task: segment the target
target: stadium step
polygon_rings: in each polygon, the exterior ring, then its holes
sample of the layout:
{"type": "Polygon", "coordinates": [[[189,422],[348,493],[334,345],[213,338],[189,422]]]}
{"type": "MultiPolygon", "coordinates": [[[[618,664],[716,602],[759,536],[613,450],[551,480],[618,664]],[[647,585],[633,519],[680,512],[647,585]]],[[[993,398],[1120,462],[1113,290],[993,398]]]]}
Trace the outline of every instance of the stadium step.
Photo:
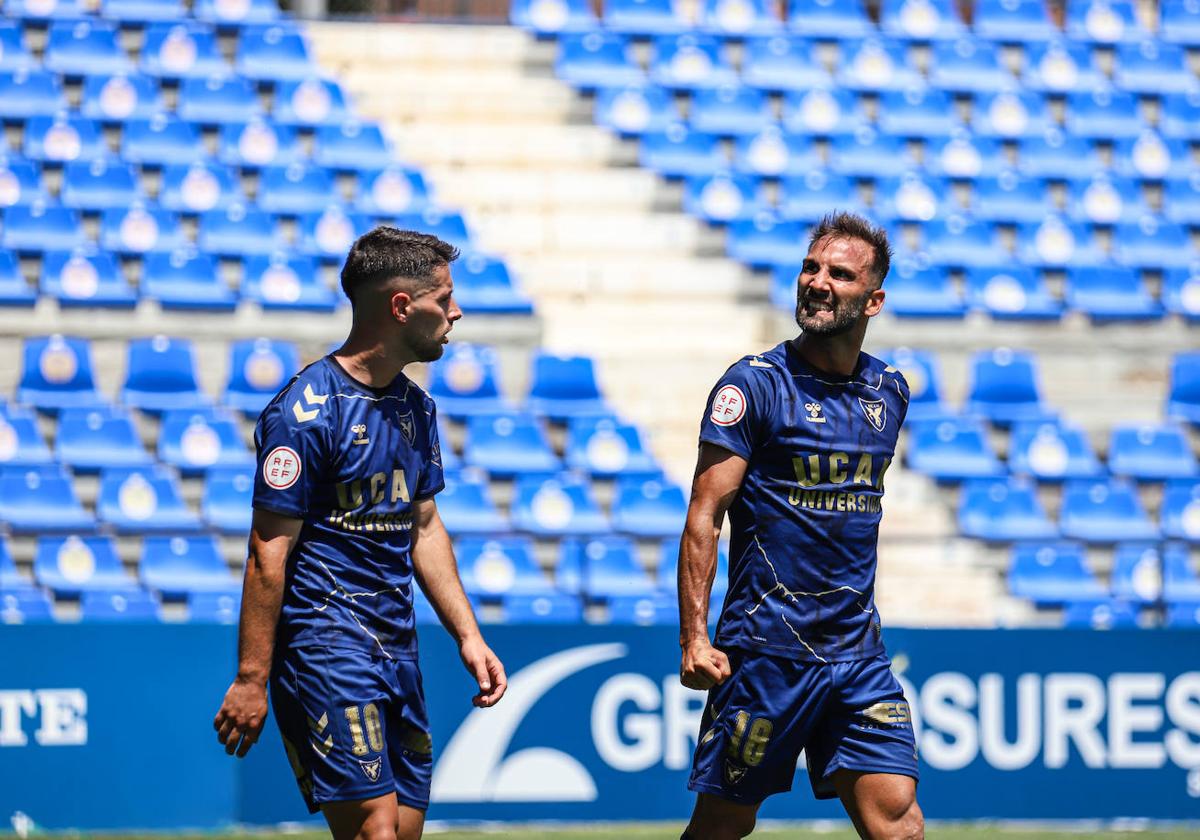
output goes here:
{"type": "Polygon", "coordinates": [[[668,191],[652,172],[638,168],[616,168],[600,166],[548,167],[535,171],[516,170],[500,167],[474,167],[466,169],[438,165],[428,167],[425,172],[436,186],[439,201],[449,205],[471,204],[495,212],[536,208],[555,211],[578,206],[581,194],[586,194],[589,208],[651,211],[662,202],[668,191]]]}

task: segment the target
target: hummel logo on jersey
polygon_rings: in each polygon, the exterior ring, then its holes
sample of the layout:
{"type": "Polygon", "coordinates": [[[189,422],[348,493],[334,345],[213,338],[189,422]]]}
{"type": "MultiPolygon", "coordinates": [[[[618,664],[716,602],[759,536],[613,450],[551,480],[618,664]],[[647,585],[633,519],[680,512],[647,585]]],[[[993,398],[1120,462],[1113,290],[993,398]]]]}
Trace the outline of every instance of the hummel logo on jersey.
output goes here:
{"type": "Polygon", "coordinates": [[[351,431],[354,433],[355,437],[352,441],[352,445],[364,445],[369,443],[369,439],[366,434],[366,424],[356,424],[351,427],[351,431]]]}
{"type": "Polygon", "coordinates": [[[303,394],[303,401],[306,406],[316,406],[309,408],[302,408],[300,399],[293,404],[293,413],[297,421],[301,423],[307,422],[317,417],[321,407],[327,400],[329,395],[319,395],[314,392],[311,384],[306,384],[303,394]]]}
{"type": "Polygon", "coordinates": [[[332,734],[321,740],[321,736],[325,731],[328,725],[328,714],[324,713],[319,720],[315,720],[311,717],[307,717],[307,722],[313,739],[310,742],[314,750],[323,756],[327,756],[334,747],[334,743],[332,734]]]}
{"type": "Polygon", "coordinates": [[[369,762],[359,761],[363,771],[367,778],[371,781],[378,781],[381,772],[382,760],[381,756],[369,762]]]}
{"type": "Polygon", "coordinates": [[[822,407],[819,403],[813,402],[805,403],[804,407],[808,414],[806,418],[807,422],[826,424],[826,418],[822,413],[822,407]]]}
{"type": "Polygon", "coordinates": [[[886,403],[882,400],[868,401],[859,397],[858,401],[867,419],[874,428],[878,431],[883,431],[886,421],[886,403]]]}
{"type": "Polygon", "coordinates": [[[765,368],[771,368],[774,366],[770,363],[764,362],[760,358],[756,357],[751,359],[749,363],[750,367],[765,368]]]}

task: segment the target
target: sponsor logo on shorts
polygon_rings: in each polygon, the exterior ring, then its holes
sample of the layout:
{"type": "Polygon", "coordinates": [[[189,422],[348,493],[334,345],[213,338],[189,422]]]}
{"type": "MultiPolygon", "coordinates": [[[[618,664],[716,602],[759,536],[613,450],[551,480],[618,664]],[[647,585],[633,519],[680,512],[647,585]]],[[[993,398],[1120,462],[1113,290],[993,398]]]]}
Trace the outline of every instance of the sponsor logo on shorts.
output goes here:
{"type": "Polygon", "coordinates": [[[365,776],[371,781],[378,781],[380,777],[382,765],[382,758],[378,757],[371,761],[358,761],[361,767],[365,776]]]}
{"type": "Polygon", "coordinates": [[[744,393],[735,385],[727,384],[719,390],[713,400],[710,418],[713,423],[720,426],[730,426],[736,424],[744,417],[746,409],[746,399],[744,393]]]}
{"type": "Polygon", "coordinates": [[[877,703],[863,710],[861,714],[868,719],[879,723],[897,725],[910,724],[911,716],[908,704],[904,701],[886,701],[877,703]]]}
{"type": "Polygon", "coordinates": [[[301,461],[296,451],[286,446],[278,446],[267,454],[263,462],[262,473],[264,479],[268,486],[276,490],[283,490],[289,488],[297,482],[301,472],[301,461]]]}
{"type": "Polygon", "coordinates": [[[737,764],[727,758],[724,763],[724,775],[726,783],[731,785],[735,785],[742,781],[747,770],[746,766],[737,764]]]}

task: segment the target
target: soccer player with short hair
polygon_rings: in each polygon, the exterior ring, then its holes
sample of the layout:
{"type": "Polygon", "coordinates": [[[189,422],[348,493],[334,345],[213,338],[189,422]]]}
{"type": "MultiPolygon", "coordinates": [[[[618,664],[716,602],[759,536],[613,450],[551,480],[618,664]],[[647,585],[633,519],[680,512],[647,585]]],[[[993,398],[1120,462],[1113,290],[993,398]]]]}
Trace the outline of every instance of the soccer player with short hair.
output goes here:
{"type": "Polygon", "coordinates": [[[258,462],[240,622],[238,672],[214,721],[220,743],[241,758],[256,741],[267,716],[267,685],[288,756],[310,812],[322,811],[335,838],[419,838],[429,800],[432,759],[429,730],[418,664],[413,604],[415,579],[456,641],[464,664],[480,686],[474,705],[493,706],[505,693],[506,678],[501,662],[485,643],[461,584],[449,538],[433,498],[444,486],[434,401],[401,372],[407,364],[438,359],[461,312],[454,299],[450,266],[458,250],[433,236],[381,226],[354,242],[340,276],[353,310],[351,331],[340,348],[303,369],[262,412],[255,432],[258,462]]]}
{"type": "Polygon", "coordinates": [[[884,475],[893,458],[910,391],[900,372],[861,351],[868,321],[882,310],[891,250],[885,232],[856,215],[835,212],[816,225],[798,280],[796,319],[802,333],[762,354],[747,356],[730,367],[713,390],[701,429],[698,461],[680,553],[679,583],[683,685],[710,690],[688,787],[699,794],[685,839],[741,838],[752,832],[760,804],[768,795],[789,790],[802,749],[817,798],[839,797],[862,838],[923,838],[923,817],[916,801],[917,757],[909,709],[885,652],[873,594],[884,475]],[[727,512],[731,524],[730,581],[713,642],[709,640],[707,618],[719,534],[727,512]]]}

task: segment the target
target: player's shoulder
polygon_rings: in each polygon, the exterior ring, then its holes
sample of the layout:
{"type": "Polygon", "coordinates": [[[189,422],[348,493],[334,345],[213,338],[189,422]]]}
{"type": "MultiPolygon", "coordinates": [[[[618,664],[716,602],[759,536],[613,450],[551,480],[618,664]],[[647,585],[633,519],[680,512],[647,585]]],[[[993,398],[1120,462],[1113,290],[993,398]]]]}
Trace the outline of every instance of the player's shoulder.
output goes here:
{"type": "Polygon", "coordinates": [[[317,427],[326,425],[330,420],[332,409],[331,395],[337,392],[337,382],[325,359],[321,358],[310,364],[294,375],[291,379],[276,395],[264,410],[262,418],[275,417],[281,419],[291,428],[317,427]]]}
{"type": "Polygon", "coordinates": [[[899,369],[885,361],[864,352],[864,363],[861,369],[863,374],[873,378],[878,377],[882,389],[897,395],[907,404],[911,390],[903,374],[899,369]]]}
{"type": "Polygon", "coordinates": [[[725,378],[743,381],[769,381],[778,377],[786,372],[787,364],[785,344],[781,344],[762,352],[744,356],[732,364],[726,371],[725,378]]]}

